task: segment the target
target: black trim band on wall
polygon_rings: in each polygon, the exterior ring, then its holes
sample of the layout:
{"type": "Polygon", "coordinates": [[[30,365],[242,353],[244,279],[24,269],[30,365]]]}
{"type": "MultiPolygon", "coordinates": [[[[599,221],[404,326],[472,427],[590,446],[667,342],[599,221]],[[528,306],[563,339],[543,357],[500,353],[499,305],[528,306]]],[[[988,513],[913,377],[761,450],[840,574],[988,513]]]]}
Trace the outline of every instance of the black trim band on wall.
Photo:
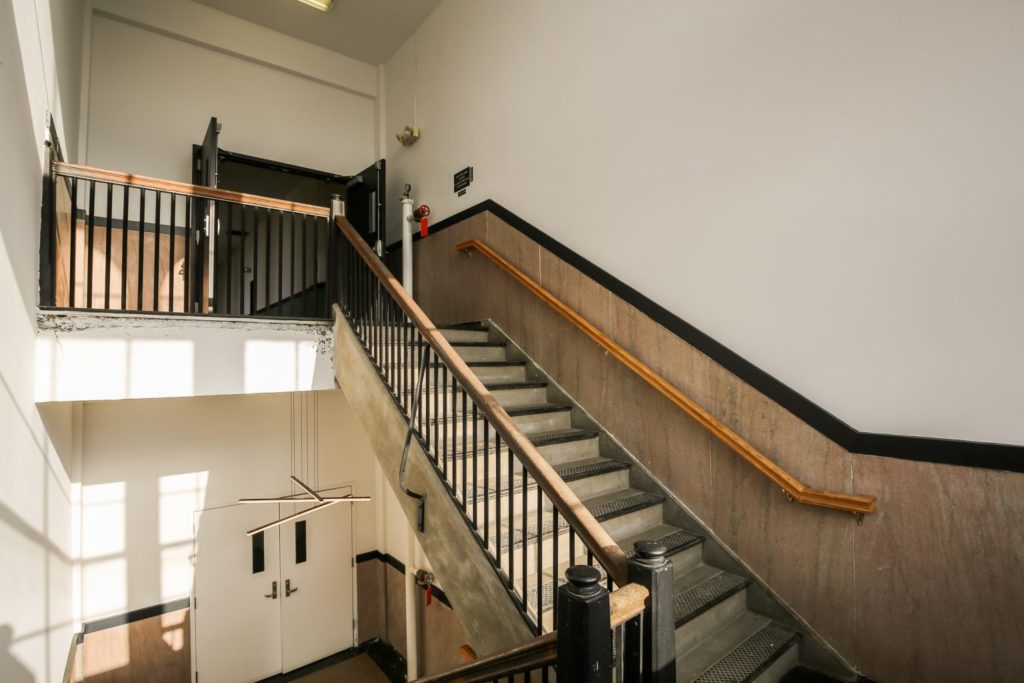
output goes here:
{"type": "MultiPolygon", "coordinates": [[[[431,226],[429,236],[484,212],[490,212],[652,319],[849,452],[908,460],[1024,473],[1024,445],[1003,444],[938,438],[885,434],[859,431],[722,344],[583,257],[494,201],[488,199],[446,218],[431,226]]],[[[401,241],[388,246],[388,252],[400,251],[401,241]]],[[[425,239],[417,233],[412,240],[425,239]]]]}
{"type": "Polygon", "coordinates": [[[82,633],[87,634],[119,626],[171,612],[187,609],[190,605],[190,598],[182,598],[170,602],[151,606],[100,619],[83,624],[82,633]]]}

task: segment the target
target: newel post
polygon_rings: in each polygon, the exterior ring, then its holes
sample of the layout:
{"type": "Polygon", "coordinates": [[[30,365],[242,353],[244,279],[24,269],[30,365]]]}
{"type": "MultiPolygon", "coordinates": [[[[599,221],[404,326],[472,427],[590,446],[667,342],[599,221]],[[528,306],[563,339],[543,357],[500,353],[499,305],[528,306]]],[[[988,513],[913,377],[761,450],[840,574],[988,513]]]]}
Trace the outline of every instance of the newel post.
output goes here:
{"type": "Polygon", "coordinates": [[[638,653],[641,659],[642,679],[643,683],[674,683],[676,678],[675,643],[675,626],[673,612],[673,565],[667,558],[667,549],[664,544],[654,541],[639,541],[634,544],[635,553],[629,564],[628,573],[628,582],[643,585],[649,592],[642,618],[642,639],[635,624],[627,635],[627,641],[635,646],[638,641],[642,644],[638,653]]]}
{"type": "Polygon", "coordinates": [[[601,585],[601,573],[594,567],[582,565],[570,567],[566,572],[567,583],[558,589],[558,683],[612,683],[612,641],[611,637],[609,595],[607,589],[601,585]]]}

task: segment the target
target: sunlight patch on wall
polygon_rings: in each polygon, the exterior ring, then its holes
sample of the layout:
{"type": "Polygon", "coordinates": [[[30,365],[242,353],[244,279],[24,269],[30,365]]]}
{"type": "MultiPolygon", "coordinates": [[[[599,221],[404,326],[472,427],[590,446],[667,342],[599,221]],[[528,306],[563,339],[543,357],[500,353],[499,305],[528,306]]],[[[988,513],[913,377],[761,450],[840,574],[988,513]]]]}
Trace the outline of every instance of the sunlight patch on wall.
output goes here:
{"type": "Polygon", "coordinates": [[[82,487],[82,528],[89,531],[81,541],[81,558],[86,559],[122,554],[126,551],[125,482],[111,482],[111,483],[88,485],[82,487]]]}
{"type": "Polygon", "coordinates": [[[190,593],[194,568],[192,557],[193,520],[194,512],[204,507],[209,471],[200,471],[189,473],[162,476],[159,480],[159,540],[161,545],[160,556],[160,581],[161,599],[165,601],[186,596],[190,593]]]}
{"type": "Polygon", "coordinates": [[[246,393],[295,391],[312,385],[312,362],[308,363],[308,374],[301,374],[306,368],[307,363],[300,363],[301,350],[298,341],[246,340],[244,347],[245,372],[244,387],[246,393]]]}
{"type": "Polygon", "coordinates": [[[134,340],[130,342],[129,357],[129,386],[128,395],[132,398],[146,398],[168,396],[185,396],[193,394],[194,378],[194,345],[191,341],[179,340],[134,340]]]}
{"type": "Polygon", "coordinates": [[[84,589],[82,596],[83,606],[83,619],[88,620],[119,613],[125,611],[127,604],[127,562],[123,556],[108,559],[84,562],[82,569],[82,582],[84,589]]]}

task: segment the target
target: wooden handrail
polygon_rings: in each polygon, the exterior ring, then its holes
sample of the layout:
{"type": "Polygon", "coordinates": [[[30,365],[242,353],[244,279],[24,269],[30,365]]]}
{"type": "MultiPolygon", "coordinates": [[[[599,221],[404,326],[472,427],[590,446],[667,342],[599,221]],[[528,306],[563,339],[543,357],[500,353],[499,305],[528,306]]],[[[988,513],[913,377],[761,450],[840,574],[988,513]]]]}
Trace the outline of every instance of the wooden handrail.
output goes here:
{"type": "Polygon", "coordinates": [[[462,252],[475,250],[485,256],[555,311],[574,325],[653,388],[680,408],[727,446],[782,489],[793,500],[800,503],[851,512],[859,516],[875,511],[876,500],[875,496],[838,493],[810,488],[799,481],[766,456],[629,352],[484,243],[474,239],[457,244],[456,249],[462,252]]]}
{"type": "MultiPolygon", "coordinates": [[[[444,673],[415,679],[413,683],[479,683],[552,664],[557,661],[558,632],[553,631],[525,643],[467,664],[444,673]]],[[[642,613],[649,592],[644,586],[637,584],[626,584],[609,595],[610,620],[609,628],[613,629],[642,613]]]]}
{"type": "Polygon", "coordinates": [[[338,215],[335,220],[338,228],[378,279],[384,288],[401,308],[459,382],[509,448],[518,455],[525,468],[550,499],[557,510],[571,526],[616,583],[621,586],[627,584],[627,569],[628,561],[624,552],[537,449],[452,347],[443,335],[345,218],[338,215]]]}
{"type": "Polygon", "coordinates": [[[253,206],[321,217],[329,217],[330,211],[329,207],[323,207],[262,196],[219,189],[98,168],[60,162],[55,162],[52,167],[55,173],[65,176],[167,192],[213,200],[226,201],[253,206]]]}

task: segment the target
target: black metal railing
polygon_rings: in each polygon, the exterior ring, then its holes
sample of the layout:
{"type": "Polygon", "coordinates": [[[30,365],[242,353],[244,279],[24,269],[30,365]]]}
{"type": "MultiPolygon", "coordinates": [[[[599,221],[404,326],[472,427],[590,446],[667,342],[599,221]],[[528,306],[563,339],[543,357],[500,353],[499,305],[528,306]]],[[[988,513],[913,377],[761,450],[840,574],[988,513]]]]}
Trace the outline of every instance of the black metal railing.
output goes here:
{"type": "MultiPolygon", "coordinates": [[[[341,312],[409,426],[408,437],[417,440],[523,618],[537,637],[534,646],[542,645],[557,626],[559,639],[567,638],[564,629],[606,644],[594,650],[594,657],[611,656],[617,680],[669,682],[675,679],[674,624],[672,613],[672,566],[661,543],[639,542],[627,557],[534,447],[347,221],[331,216],[341,234],[334,257],[338,264],[338,281],[331,284],[341,312]],[[610,589],[628,584],[642,587],[647,603],[609,629],[607,614],[610,589]],[[605,616],[576,624],[564,605],[603,600],[605,616]]],[[[492,679],[475,674],[466,681],[509,680],[513,674],[532,681],[546,678],[554,661],[549,656],[545,661],[513,662],[492,679]]],[[[570,677],[568,671],[559,671],[561,680],[611,680],[570,677]]],[[[422,495],[408,492],[422,503],[422,495]]]]}
{"type": "Polygon", "coordinates": [[[554,580],[543,577],[562,577],[562,565],[582,562],[599,568],[610,589],[614,577],[598,562],[593,548],[585,546],[578,529],[562,515],[519,452],[508,444],[490,416],[471,394],[432,341],[427,339],[400,304],[386,292],[380,280],[349,239],[340,242],[340,307],[395,401],[413,427],[413,432],[512,598],[535,634],[551,630],[558,617],[554,580]],[[415,403],[415,387],[421,382],[421,400],[415,403]]]}
{"type": "Polygon", "coordinates": [[[46,188],[41,247],[41,306],[48,307],[113,311],[316,318],[329,318],[330,302],[326,284],[329,279],[327,208],[300,205],[66,164],[55,164],[46,188]]]}

